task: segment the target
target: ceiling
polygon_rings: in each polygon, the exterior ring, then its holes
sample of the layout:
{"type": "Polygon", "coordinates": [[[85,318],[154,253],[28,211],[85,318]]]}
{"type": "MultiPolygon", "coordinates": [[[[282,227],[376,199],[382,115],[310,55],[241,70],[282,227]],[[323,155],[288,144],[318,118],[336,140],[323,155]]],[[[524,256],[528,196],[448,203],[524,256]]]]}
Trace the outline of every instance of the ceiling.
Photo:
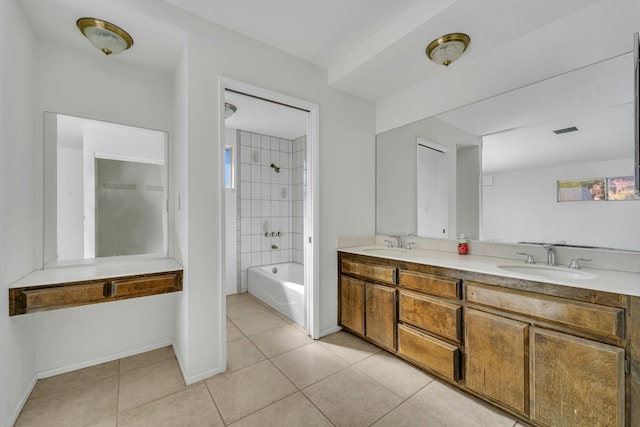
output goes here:
{"type": "MultiPolygon", "coordinates": [[[[453,92],[466,86],[455,79],[458,71],[479,70],[483,73],[475,84],[481,83],[491,74],[486,64],[493,64],[502,50],[510,51],[508,61],[513,63],[532,54],[526,38],[541,32],[568,17],[584,18],[579,13],[591,13],[588,7],[606,0],[392,0],[326,0],[320,1],[279,0],[17,0],[23,8],[35,34],[42,39],[57,42],[85,51],[89,55],[102,55],[81,36],[74,23],[82,16],[99,17],[125,28],[135,39],[134,47],[113,59],[173,74],[188,37],[185,28],[208,21],[238,32],[325,68],[330,86],[372,102],[383,101],[427,82],[437,82],[438,87],[450,87],[453,92]],[[431,40],[450,32],[464,32],[471,36],[471,44],[463,56],[448,68],[434,64],[426,58],[424,51],[431,40]],[[151,16],[163,16],[162,21],[151,16]]],[[[228,126],[246,126],[239,121],[256,107],[263,110],[250,114],[270,126],[252,130],[259,133],[297,135],[301,125],[288,126],[289,119],[282,121],[283,130],[273,130],[277,117],[285,117],[268,111],[274,104],[237,99],[239,113],[227,121],[228,126]]],[[[583,55],[587,64],[594,61],[584,53],[589,50],[587,46],[567,46],[573,58],[583,55]]],[[[594,31],[606,32],[615,22],[603,22],[594,31]]],[[[545,47],[539,46],[534,54],[544,60],[545,47]]],[[[551,57],[556,61],[558,51],[564,49],[555,49],[551,57]]],[[[563,43],[554,37],[553,43],[563,43]]]]}
{"type": "Polygon", "coordinates": [[[470,47],[459,62],[465,62],[499,49],[504,45],[591,5],[600,0],[542,0],[536,1],[522,0],[326,0],[313,2],[296,0],[247,0],[239,1],[217,0],[165,0],[173,5],[220,25],[271,45],[327,69],[330,85],[372,102],[380,100],[447,71],[445,67],[434,64],[425,57],[425,47],[433,40],[450,32],[464,32],[472,36],[470,47]]]}
{"type": "Polygon", "coordinates": [[[173,16],[176,23],[186,29],[192,22],[206,20],[260,41],[327,69],[329,85],[369,101],[375,102],[447,72],[451,69],[500,50],[503,46],[603,0],[538,0],[404,0],[326,0],[315,2],[295,0],[244,0],[240,1],[218,0],[146,0],[20,0],[35,33],[42,38],[53,39],[89,52],[92,48],[75,28],[75,21],[82,16],[99,17],[124,28],[135,38],[134,48],[120,55],[121,59],[163,70],[173,70],[185,44],[186,32],[179,28],[152,18],[140,12],[151,8],[162,9],[164,16],[173,16]],[[430,41],[450,32],[464,32],[470,35],[471,43],[466,53],[448,68],[429,62],[424,52],[430,41]]]}
{"type": "Polygon", "coordinates": [[[307,124],[308,112],[290,107],[227,90],[225,94],[225,101],[235,106],[238,111],[225,120],[226,127],[292,140],[296,139],[307,134],[307,124]]]}

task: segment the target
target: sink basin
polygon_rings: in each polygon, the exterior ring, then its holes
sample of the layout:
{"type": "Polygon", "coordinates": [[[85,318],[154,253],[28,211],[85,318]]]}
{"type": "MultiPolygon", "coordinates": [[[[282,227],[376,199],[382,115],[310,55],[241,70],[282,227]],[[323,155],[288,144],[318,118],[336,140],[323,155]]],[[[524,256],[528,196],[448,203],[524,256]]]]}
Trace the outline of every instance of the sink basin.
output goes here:
{"type": "Polygon", "coordinates": [[[374,254],[395,256],[408,253],[406,249],[394,248],[366,248],[362,251],[374,254]]]}
{"type": "Polygon", "coordinates": [[[530,265],[504,265],[497,268],[507,271],[529,275],[558,279],[593,279],[597,277],[596,275],[583,271],[549,267],[530,265]]]}

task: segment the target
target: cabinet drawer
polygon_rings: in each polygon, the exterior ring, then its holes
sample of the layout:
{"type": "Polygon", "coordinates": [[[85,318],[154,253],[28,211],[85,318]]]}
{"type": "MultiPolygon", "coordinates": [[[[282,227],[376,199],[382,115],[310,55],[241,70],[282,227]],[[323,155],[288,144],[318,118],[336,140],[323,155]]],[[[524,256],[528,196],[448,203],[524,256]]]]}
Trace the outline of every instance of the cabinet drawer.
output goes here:
{"type": "Polygon", "coordinates": [[[624,339],[624,313],[623,309],[564,299],[556,297],[499,289],[495,287],[472,282],[467,282],[467,298],[468,302],[496,308],[508,312],[519,314],[600,335],[613,338],[624,339]]]}
{"type": "Polygon", "coordinates": [[[182,289],[180,283],[176,274],[168,274],[164,275],[157,275],[149,277],[144,277],[132,279],[114,280],[112,284],[111,296],[117,299],[121,299],[153,295],[164,293],[174,292],[182,289]]]}
{"type": "Polygon", "coordinates": [[[396,284],[396,268],[362,263],[350,260],[342,260],[341,265],[341,273],[351,275],[378,282],[390,284],[396,284]]]}
{"type": "Polygon", "coordinates": [[[460,342],[461,333],[461,316],[462,310],[461,306],[403,290],[404,291],[400,291],[399,304],[399,320],[440,336],[449,339],[460,342]]]}
{"type": "Polygon", "coordinates": [[[405,288],[419,291],[444,298],[457,299],[461,299],[461,281],[456,279],[452,279],[429,275],[422,273],[403,270],[399,270],[399,284],[405,288]]]}
{"type": "Polygon", "coordinates": [[[16,310],[20,313],[26,313],[87,304],[106,301],[108,296],[105,288],[106,282],[101,281],[99,282],[34,289],[22,290],[17,297],[16,306],[16,310]]]}
{"type": "Polygon", "coordinates": [[[459,379],[459,349],[455,346],[449,344],[425,334],[405,325],[398,324],[398,353],[406,357],[415,363],[423,367],[439,373],[447,378],[456,381],[459,379]]]}

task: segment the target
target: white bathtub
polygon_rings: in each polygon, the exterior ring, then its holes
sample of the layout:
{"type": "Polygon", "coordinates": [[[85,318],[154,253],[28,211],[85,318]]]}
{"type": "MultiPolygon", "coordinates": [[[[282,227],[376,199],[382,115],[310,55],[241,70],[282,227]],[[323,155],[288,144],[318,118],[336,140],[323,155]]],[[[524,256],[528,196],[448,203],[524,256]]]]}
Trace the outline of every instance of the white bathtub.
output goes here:
{"type": "Polygon", "coordinates": [[[305,326],[304,269],[303,264],[293,263],[282,263],[248,268],[248,292],[303,327],[305,326]]]}

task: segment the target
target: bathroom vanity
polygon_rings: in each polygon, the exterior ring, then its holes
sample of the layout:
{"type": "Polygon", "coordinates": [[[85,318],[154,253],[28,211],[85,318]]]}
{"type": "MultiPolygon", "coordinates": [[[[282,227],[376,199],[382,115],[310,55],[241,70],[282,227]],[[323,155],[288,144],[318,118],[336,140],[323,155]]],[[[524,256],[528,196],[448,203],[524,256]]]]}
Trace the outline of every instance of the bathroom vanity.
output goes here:
{"type": "Polygon", "coordinates": [[[9,289],[9,312],[10,316],[127,299],[181,291],[183,272],[182,266],[170,258],[151,261],[90,265],[48,269],[35,271],[11,285],[9,289]]]}
{"type": "Polygon", "coordinates": [[[410,251],[369,246],[339,249],[338,323],[347,330],[391,352],[451,384],[513,414],[522,420],[537,426],[640,426],[640,282],[638,274],[601,270],[574,270],[533,266],[519,270],[519,261],[473,255],[461,257],[453,253],[416,249],[410,251]]]}

